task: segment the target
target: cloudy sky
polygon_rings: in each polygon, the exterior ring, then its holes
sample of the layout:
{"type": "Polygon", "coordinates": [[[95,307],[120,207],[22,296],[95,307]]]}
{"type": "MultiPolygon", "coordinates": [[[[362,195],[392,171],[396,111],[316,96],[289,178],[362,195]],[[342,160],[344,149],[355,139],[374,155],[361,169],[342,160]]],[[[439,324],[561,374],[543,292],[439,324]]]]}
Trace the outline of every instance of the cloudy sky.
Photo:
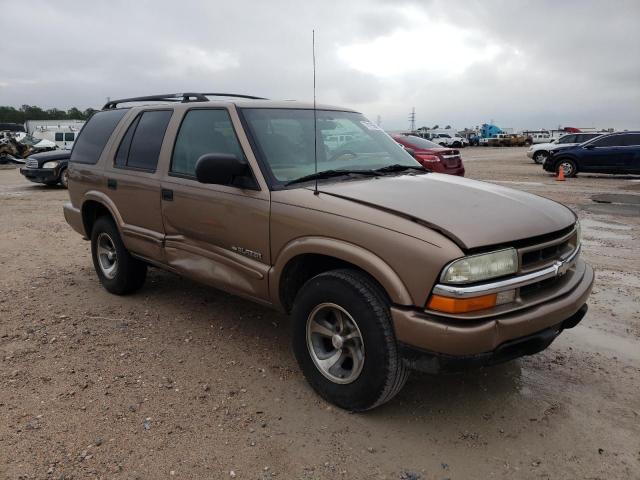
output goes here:
{"type": "Polygon", "coordinates": [[[284,99],[312,99],[311,30],[316,29],[318,102],[354,107],[387,129],[407,129],[409,112],[415,106],[417,125],[452,124],[456,129],[492,121],[503,127],[530,128],[565,126],[640,128],[640,1],[538,0],[534,2],[487,0],[473,2],[377,0],[332,1],[244,0],[223,1],[205,0],[76,1],[0,0],[0,105],[34,104],[47,108],[100,107],[107,98],[185,91],[228,91],[284,99]]]}

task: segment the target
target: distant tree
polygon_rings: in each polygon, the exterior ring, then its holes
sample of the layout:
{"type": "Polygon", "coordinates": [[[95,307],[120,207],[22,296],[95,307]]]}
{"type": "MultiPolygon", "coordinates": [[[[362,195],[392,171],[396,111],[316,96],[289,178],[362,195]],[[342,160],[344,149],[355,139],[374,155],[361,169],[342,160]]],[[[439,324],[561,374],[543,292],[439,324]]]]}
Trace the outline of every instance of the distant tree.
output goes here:
{"type": "Polygon", "coordinates": [[[444,128],[446,129],[450,129],[453,128],[449,125],[448,125],[444,128]]]}
{"type": "Polygon", "coordinates": [[[431,128],[434,129],[434,130],[440,128],[438,124],[435,125],[431,128]]]}
{"type": "Polygon", "coordinates": [[[29,120],[86,120],[96,111],[91,108],[81,111],[77,107],[73,107],[66,111],[55,108],[45,110],[37,106],[33,106],[24,104],[18,109],[11,106],[0,106],[0,122],[15,123],[22,124],[29,120]]]}

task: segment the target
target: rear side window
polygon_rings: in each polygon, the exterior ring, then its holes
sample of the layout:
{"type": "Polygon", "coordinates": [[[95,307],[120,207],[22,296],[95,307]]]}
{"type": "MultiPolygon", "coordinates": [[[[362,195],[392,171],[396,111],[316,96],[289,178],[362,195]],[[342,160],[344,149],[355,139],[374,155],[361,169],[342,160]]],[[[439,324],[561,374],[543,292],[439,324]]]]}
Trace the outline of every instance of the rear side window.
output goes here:
{"type": "Polygon", "coordinates": [[[171,172],[180,175],[195,177],[195,166],[197,161],[202,155],[210,153],[218,153],[233,154],[241,159],[245,158],[234,131],[232,123],[227,110],[221,109],[197,109],[189,111],[185,116],[176,139],[171,165],[171,172]]]}
{"type": "Polygon", "coordinates": [[[597,147],[607,147],[624,146],[624,135],[613,135],[609,136],[594,140],[591,144],[597,147]]]}
{"type": "Polygon", "coordinates": [[[154,111],[144,112],[137,117],[131,124],[122,140],[117,152],[115,160],[116,166],[132,168],[150,171],[155,171],[162,144],[167,126],[172,114],[171,110],[154,111]]]}
{"type": "Polygon", "coordinates": [[[640,134],[627,134],[623,136],[624,138],[622,143],[626,146],[640,146],[640,134]]]}
{"type": "Polygon", "coordinates": [[[70,133],[64,133],[64,141],[73,141],[74,139],[75,134],[72,132],[70,133]]]}
{"type": "Polygon", "coordinates": [[[63,133],[61,132],[56,132],[55,135],[55,141],[63,141],[63,133]]]}
{"type": "Polygon", "coordinates": [[[70,161],[78,163],[93,164],[97,163],[108,140],[119,122],[123,117],[128,109],[119,109],[117,110],[108,110],[95,113],[86,123],[80,133],[71,154],[70,161]]]}

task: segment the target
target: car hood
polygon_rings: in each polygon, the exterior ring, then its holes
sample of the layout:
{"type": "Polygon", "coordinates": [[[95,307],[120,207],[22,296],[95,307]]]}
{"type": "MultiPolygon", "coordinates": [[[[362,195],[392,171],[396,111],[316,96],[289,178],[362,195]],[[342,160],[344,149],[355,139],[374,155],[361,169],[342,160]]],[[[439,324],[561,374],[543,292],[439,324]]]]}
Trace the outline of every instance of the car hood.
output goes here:
{"type": "Polygon", "coordinates": [[[481,182],[448,175],[431,173],[423,175],[405,175],[358,181],[350,181],[321,185],[320,192],[363,204],[417,221],[447,236],[465,250],[513,242],[559,231],[574,224],[577,219],[570,209],[549,199],[485,182],[481,182]]]}

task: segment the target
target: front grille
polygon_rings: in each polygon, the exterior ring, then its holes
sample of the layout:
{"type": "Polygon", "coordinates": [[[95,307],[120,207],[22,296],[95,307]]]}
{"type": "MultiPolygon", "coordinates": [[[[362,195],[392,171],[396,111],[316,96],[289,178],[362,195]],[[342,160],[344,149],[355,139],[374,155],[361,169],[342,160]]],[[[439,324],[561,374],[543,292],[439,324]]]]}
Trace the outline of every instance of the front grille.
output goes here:
{"type": "Polygon", "coordinates": [[[33,159],[28,159],[25,164],[26,168],[32,168],[36,169],[39,168],[39,165],[37,160],[33,159]]]}
{"type": "Polygon", "coordinates": [[[577,246],[577,233],[575,229],[568,233],[540,244],[526,247],[518,249],[520,264],[520,273],[526,273],[547,267],[557,261],[560,261],[570,256],[577,246]]]}

